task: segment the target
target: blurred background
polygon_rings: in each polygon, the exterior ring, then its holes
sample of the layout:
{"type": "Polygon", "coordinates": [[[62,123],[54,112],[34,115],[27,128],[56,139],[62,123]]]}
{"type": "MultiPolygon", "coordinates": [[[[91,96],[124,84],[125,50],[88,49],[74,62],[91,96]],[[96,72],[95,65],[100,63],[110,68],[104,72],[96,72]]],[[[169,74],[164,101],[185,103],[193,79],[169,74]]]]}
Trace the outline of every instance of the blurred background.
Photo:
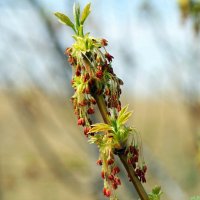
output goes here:
{"type": "MultiPolygon", "coordinates": [[[[72,32],[68,27],[61,25],[53,15],[55,11],[62,12],[72,17],[73,0],[59,0],[55,1],[41,0],[0,0],[0,7],[0,149],[0,200],[79,200],[103,200],[102,189],[103,184],[100,178],[100,169],[95,163],[98,158],[97,150],[94,145],[89,145],[81,130],[76,124],[76,119],[69,99],[73,92],[70,85],[71,71],[63,51],[74,42],[71,37],[72,32]]],[[[185,20],[185,13],[181,13],[177,1],[173,0],[137,0],[133,1],[91,0],[92,6],[92,12],[86,24],[86,30],[96,37],[105,38],[109,41],[108,51],[115,57],[113,65],[118,76],[124,80],[122,99],[123,106],[128,103],[134,112],[131,122],[140,133],[143,141],[145,159],[148,166],[147,182],[144,186],[149,193],[154,184],[161,185],[164,193],[163,200],[186,200],[195,195],[200,195],[200,38],[194,25],[194,17],[189,17],[185,20]]],[[[122,170],[121,174],[123,185],[118,191],[120,199],[126,200],[137,199],[137,195],[133,190],[132,186],[124,177],[126,173],[122,170]]],[[[85,0],[79,1],[82,8],[88,2],[85,0]]]]}

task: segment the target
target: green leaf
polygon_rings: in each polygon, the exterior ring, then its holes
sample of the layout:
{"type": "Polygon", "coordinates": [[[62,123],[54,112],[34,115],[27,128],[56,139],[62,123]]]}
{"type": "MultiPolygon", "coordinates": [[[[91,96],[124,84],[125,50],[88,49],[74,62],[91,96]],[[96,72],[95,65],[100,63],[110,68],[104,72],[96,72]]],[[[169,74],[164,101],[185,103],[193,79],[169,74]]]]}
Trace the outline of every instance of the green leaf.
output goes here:
{"type": "Polygon", "coordinates": [[[152,190],[153,194],[159,194],[161,191],[161,187],[159,186],[155,186],[152,190]]]}
{"type": "Polygon", "coordinates": [[[128,110],[128,106],[130,105],[125,105],[127,106],[123,107],[119,113],[118,118],[119,118],[128,110]]]}
{"type": "Polygon", "coordinates": [[[83,24],[84,24],[84,23],[91,11],[90,9],[91,5],[91,3],[90,3],[86,5],[82,13],[80,23],[83,24]]]}
{"type": "Polygon", "coordinates": [[[70,27],[75,31],[75,29],[74,25],[69,18],[69,17],[61,13],[57,12],[53,14],[58,18],[60,22],[70,27]]]}
{"type": "Polygon", "coordinates": [[[112,129],[112,127],[110,125],[102,123],[95,123],[97,124],[93,124],[92,127],[88,133],[100,132],[111,131],[112,129]]]}
{"type": "Polygon", "coordinates": [[[78,32],[79,29],[80,23],[80,5],[77,3],[78,4],[74,3],[73,9],[73,13],[75,21],[75,25],[78,32]]]}
{"type": "Polygon", "coordinates": [[[149,194],[148,195],[150,200],[160,200],[161,196],[163,193],[161,190],[161,187],[160,186],[156,186],[151,190],[153,191],[149,194]]]}
{"type": "Polygon", "coordinates": [[[119,125],[125,124],[132,114],[132,112],[127,112],[128,108],[128,105],[123,108],[122,109],[119,113],[118,117],[117,122],[119,125]]]}

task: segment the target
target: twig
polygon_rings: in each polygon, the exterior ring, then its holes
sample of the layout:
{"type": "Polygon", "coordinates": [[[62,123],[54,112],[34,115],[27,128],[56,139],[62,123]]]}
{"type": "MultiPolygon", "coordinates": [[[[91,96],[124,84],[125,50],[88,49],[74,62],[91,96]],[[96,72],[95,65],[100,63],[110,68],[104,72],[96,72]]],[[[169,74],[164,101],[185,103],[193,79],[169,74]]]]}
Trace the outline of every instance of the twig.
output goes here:
{"type": "MultiPolygon", "coordinates": [[[[122,154],[124,155],[118,155],[127,172],[129,177],[137,192],[141,199],[142,200],[149,200],[148,196],[143,186],[136,176],[134,170],[131,165],[130,166],[127,162],[127,158],[126,155],[122,154]]],[[[100,95],[94,95],[94,99],[95,98],[100,112],[105,123],[109,124],[109,120],[108,118],[106,106],[104,102],[103,97],[100,95]]]]}

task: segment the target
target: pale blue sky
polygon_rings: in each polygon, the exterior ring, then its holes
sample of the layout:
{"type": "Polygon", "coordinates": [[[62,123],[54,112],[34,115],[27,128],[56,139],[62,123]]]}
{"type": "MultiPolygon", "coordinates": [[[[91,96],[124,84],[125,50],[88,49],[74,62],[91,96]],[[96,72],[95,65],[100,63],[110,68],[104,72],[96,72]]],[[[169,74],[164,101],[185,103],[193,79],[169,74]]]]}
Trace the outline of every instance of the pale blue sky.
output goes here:
{"type": "MultiPolygon", "coordinates": [[[[156,15],[153,19],[141,12],[141,0],[130,1],[130,0],[119,1],[113,0],[92,0],[92,13],[88,20],[86,27],[86,31],[90,31],[94,36],[103,37],[109,40],[109,50],[115,57],[113,64],[115,70],[119,76],[127,81],[127,85],[132,85],[130,89],[137,93],[146,94],[151,93],[150,89],[156,85],[155,91],[168,88],[173,85],[170,79],[174,69],[178,66],[182,65],[188,66],[188,61],[184,60],[190,47],[195,45],[191,24],[181,25],[180,15],[178,11],[177,5],[175,0],[151,0],[156,15]],[[132,62],[124,60],[124,53],[128,55],[132,62]],[[128,66],[128,72],[124,66],[128,66]]],[[[9,65],[13,65],[13,72],[23,74],[17,66],[15,66],[15,60],[20,58],[24,61],[33,57],[37,57],[31,64],[36,66],[29,69],[29,73],[33,73],[40,80],[40,76],[48,78],[45,74],[47,69],[46,65],[52,68],[54,62],[50,52],[43,51],[43,55],[36,55],[35,50],[38,47],[33,45],[41,45],[45,48],[49,48],[45,40],[42,36],[45,31],[36,14],[31,10],[26,1],[21,0],[21,5],[15,8],[13,3],[9,6],[1,6],[8,3],[10,0],[0,4],[1,14],[0,25],[6,26],[9,29],[17,36],[27,42],[29,46],[33,51],[32,55],[27,54],[25,47],[22,47],[17,51],[22,53],[16,55],[19,57],[13,56],[13,61],[5,62],[9,65]],[[44,55],[47,59],[43,60],[44,55]],[[51,56],[50,60],[47,56],[51,56]]],[[[72,17],[72,7],[74,1],[60,0],[54,1],[44,0],[40,3],[43,3],[45,10],[49,15],[50,20],[54,21],[54,23],[61,27],[59,34],[60,40],[64,48],[73,42],[71,38],[72,31],[67,28],[69,27],[60,26],[52,13],[56,11],[67,13],[72,17]]],[[[3,49],[9,44],[9,40],[8,35],[2,33],[2,37],[8,42],[1,42],[0,49],[3,53],[1,57],[5,58],[3,49]]],[[[82,7],[89,1],[81,0],[82,7]]],[[[4,66],[4,74],[8,67],[4,66]]],[[[19,79],[24,81],[24,75],[19,79]]],[[[15,53],[13,46],[13,52],[15,53]]]]}

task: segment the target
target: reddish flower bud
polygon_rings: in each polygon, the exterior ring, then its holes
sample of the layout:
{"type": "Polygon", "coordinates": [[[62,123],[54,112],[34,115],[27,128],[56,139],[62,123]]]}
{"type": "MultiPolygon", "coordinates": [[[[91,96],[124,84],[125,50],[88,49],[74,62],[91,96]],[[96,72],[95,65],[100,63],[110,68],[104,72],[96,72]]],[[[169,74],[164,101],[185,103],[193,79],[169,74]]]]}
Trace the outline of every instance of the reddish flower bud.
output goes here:
{"type": "Polygon", "coordinates": [[[74,61],[73,57],[70,56],[68,59],[68,61],[72,66],[74,62],[74,61]]]}
{"type": "Polygon", "coordinates": [[[108,45],[108,41],[106,39],[102,39],[101,42],[102,46],[107,46],[108,45]]]}
{"type": "Polygon", "coordinates": [[[105,178],[105,172],[103,170],[101,173],[101,176],[104,180],[105,178]]]}
{"type": "Polygon", "coordinates": [[[132,159],[133,159],[133,162],[138,162],[138,155],[134,155],[132,159]]]}
{"type": "Polygon", "coordinates": [[[88,100],[84,100],[78,104],[80,105],[78,106],[86,106],[88,102],[86,101],[88,100]]]}
{"type": "Polygon", "coordinates": [[[92,114],[96,111],[93,110],[95,109],[90,107],[87,111],[88,114],[92,114]]]}
{"type": "Polygon", "coordinates": [[[114,57],[108,53],[106,53],[105,56],[110,63],[114,57]]]}
{"type": "Polygon", "coordinates": [[[133,146],[130,146],[129,149],[129,151],[133,154],[138,156],[139,154],[139,149],[138,151],[137,147],[133,146]]]}
{"type": "Polygon", "coordinates": [[[112,196],[111,195],[111,191],[108,189],[107,188],[105,196],[108,197],[112,196]]]}
{"type": "Polygon", "coordinates": [[[78,121],[78,125],[80,125],[84,126],[85,124],[85,119],[83,118],[79,118],[78,121]]]}
{"type": "Polygon", "coordinates": [[[96,77],[100,79],[102,78],[103,74],[104,73],[100,70],[99,69],[96,73],[96,77]]]}
{"type": "Polygon", "coordinates": [[[108,161],[107,159],[107,164],[110,165],[112,165],[114,163],[114,159],[109,159],[108,161]]]}
{"type": "Polygon", "coordinates": [[[114,180],[114,176],[112,174],[108,176],[109,181],[110,180],[114,180]]]}
{"type": "Polygon", "coordinates": [[[120,171],[119,167],[117,166],[115,166],[112,171],[112,172],[114,175],[119,173],[120,171]]]}
{"type": "Polygon", "coordinates": [[[89,73],[85,73],[87,74],[83,77],[84,82],[85,82],[90,79],[89,73]]]}
{"type": "Polygon", "coordinates": [[[114,181],[117,185],[121,185],[121,180],[119,178],[115,178],[114,181]]]}
{"type": "Polygon", "coordinates": [[[103,194],[106,195],[106,193],[107,189],[105,188],[103,188],[103,194]]]}
{"type": "Polygon", "coordinates": [[[121,110],[121,105],[118,104],[117,109],[119,113],[121,110]]]}
{"type": "Polygon", "coordinates": [[[141,176],[141,181],[144,183],[146,183],[146,179],[145,176],[141,176]]]}
{"type": "Polygon", "coordinates": [[[71,55],[71,51],[72,49],[68,47],[68,49],[67,47],[64,53],[65,54],[69,56],[71,55]]]}
{"type": "Polygon", "coordinates": [[[114,181],[112,184],[113,189],[115,189],[116,190],[118,186],[117,185],[114,181]]]}
{"type": "Polygon", "coordinates": [[[133,161],[130,157],[127,161],[128,164],[132,164],[133,162],[133,161]]]}
{"type": "Polygon", "coordinates": [[[109,73],[114,74],[113,69],[112,67],[109,67],[108,70],[109,73]]]}
{"type": "Polygon", "coordinates": [[[137,168],[139,169],[136,169],[136,175],[139,177],[141,177],[142,173],[143,173],[141,169],[137,168]]]}
{"type": "Polygon", "coordinates": [[[132,153],[134,153],[135,149],[135,147],[131,145],[130,147],[129,145],[129,151],[132,153]]]}
{"type": "Polygon", "coordinates": [[[102,67],[103,65],[103,69],[109,68],[108,67],[109,65],[106,60],[105,63],[103,63],[102,67]]]}
{"type": "Polygon", "coordinates": [[[81,71],[77,70],[75,74],[77,75],[75,76],[80,76],[81,75],[81,71]]]}
{"type": "Polygon", "coordinates": [[[98,165],[102,165],[102,160],[100,159],[98,160],[97,160],[96,164],[98,165]]]}
{"type": "Polygon", "coordinates": [[[87,136],[90,129],[90,127],[84,127],[84,134],[87,136]]]}
{"type": "Polygon", "coordinates": [[[92,97],[91,99],[90,97],[90,101],[92,104],[96,104],[96,100],[92,97]]]}

